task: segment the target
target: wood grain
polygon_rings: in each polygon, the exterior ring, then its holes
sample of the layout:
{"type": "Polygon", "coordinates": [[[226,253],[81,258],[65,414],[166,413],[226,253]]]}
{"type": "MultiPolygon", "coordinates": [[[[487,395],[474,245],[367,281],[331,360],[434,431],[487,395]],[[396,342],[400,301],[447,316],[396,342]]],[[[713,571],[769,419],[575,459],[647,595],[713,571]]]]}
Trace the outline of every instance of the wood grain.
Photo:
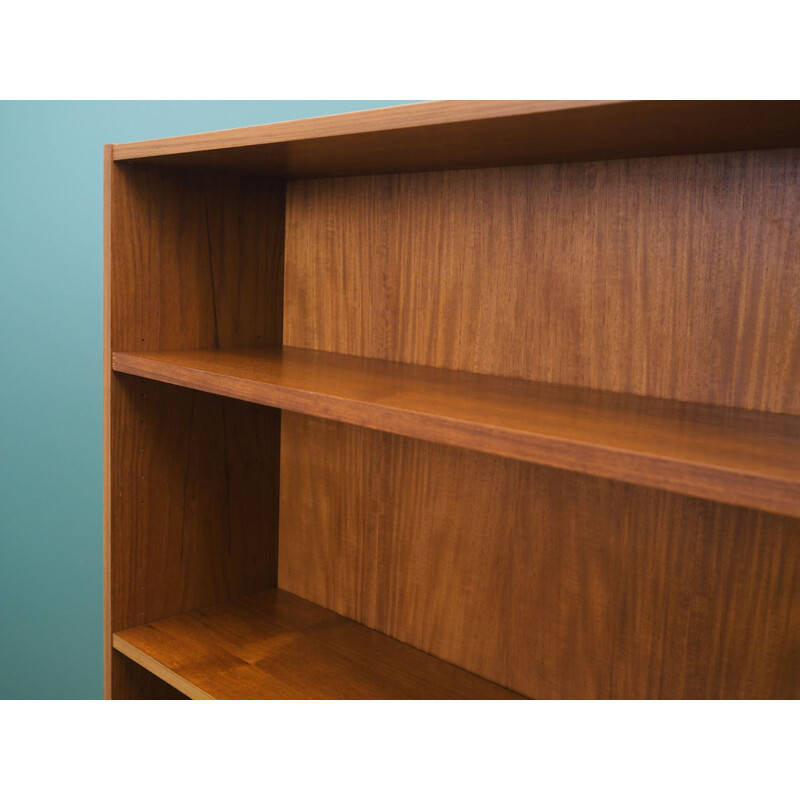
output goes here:
{"type": "Polygon", "coordinates": [[[284,184],[237,176],[190,174],[156,168],[115,165],[106,151],[105,312],[105,422],[104,439],[106,695],[129,698],[137,685],[112,657],[111,636],[114,631],[275,585],[276,569],[280,413],[111,373],[113,347],[189,347],[280,342],[282,322],[284,184]]]}
{"type": "Polygon", "coordinates": [[[257,345],[281,342],[282,324],[285,188],[283,182],[236,176],[197,173],[111,164],[110,207],[110,253],[109,342],[111,350],[257,345]]]}
{"type": "Polygon", "coordinates": [[[158,677],[151,671],[144,668],[118,651],[112,651],[113,672],[115,673],[115,692],[114,699],[127,700],[189,700],[188,696],[174,687],[171,683],[167,683],[158,677]]]}
{"type": "Polygon", "coordinates": [[[114,635],[114,647],[195,699],[519,699],[514,693],[283,591],[274,589],[242,599],[147,624],[114,635]]]}
{"type": "Polygon", "coordinates": [[[787,101],[447,101],[412,105],[114,146],[114,158],[195,168],[212,168],[293,177],[310,177],[451,169],[767,148],[800,146],[800,103],[787,101]]]}
{"type": "Polygon", "coordinates": [[[119,416],[132,422],[114,449],[114,456],[126,469],[130,479],[112,495],[112,524],[116,522],[118,537],[112,548],[112,568],[116,569],[111,593],[112,621],[115,630],[228,599],[274,585],[276,572],[278,473],[280,415],[278,411],[125,376],[116,387],[119,416]]]}
{"type": "Polygon", "coordinates": [[[114,370],[186,387],[389,432],[554,466],[800,517],[800,417],[690,404],[386,362],[299,349],[298,348],[220,349],[113,355],[114,370]]]}
{"type": "Polygon", "coordinates": [[[176,697],[163,680],[194,696],[469,697],[512,690],[539,698],[800,698],[800,520],[730,504],[797,514],[800,359],[800,103],[771,101],[489,102],[433,104],[106,148],[104,336],[105,628],[107,697],[176,697]],[[258,348],[258,356],[236,354],[228,349],[258,348]]]}
{"type": "Polygon", "coordinates": [[[800,149],[549,166],[291,182],[288,190],[284,345],[649,396],[800,415],[800,149]]]}
{"type": "Polygon", "coordinates": [[[282,424],[279,586],[533,698],[799,698],[800,687],[800,521],[376,432],[284,411],[282,424]]]}

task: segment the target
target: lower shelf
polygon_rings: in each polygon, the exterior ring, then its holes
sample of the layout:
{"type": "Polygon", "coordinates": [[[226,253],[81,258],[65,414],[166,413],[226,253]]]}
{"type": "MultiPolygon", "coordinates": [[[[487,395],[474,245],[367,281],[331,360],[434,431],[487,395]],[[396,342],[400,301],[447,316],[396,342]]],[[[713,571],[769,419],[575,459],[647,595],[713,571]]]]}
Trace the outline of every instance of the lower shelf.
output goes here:
{"type": "Polygon", "coordinates": [[[113,634],[114,648],[193,699],[522,699],[520,695],[287,592],[273,589],[239,600],[183,614],[113,634]]]}

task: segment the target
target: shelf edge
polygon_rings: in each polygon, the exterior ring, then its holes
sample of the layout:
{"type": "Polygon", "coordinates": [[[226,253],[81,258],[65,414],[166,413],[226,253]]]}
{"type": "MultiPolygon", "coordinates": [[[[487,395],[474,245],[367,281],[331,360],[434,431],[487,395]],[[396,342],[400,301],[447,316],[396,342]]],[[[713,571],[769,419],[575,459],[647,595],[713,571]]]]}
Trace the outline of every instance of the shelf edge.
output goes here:
{"type": "Polygon", "coordinates": [[[136,663],[143,668],[193,700],[214,700],[215,698],[165,666],[160,662],[132,645],[115,632],[112,637],[113,648],[136,663]]]}
{"type": "Polygon", "coordinates": [[[171,364],[168,369],[155,360],[129,353],[113,353],[112,370],[182,387],[398,435],[596,476],[783,515],[800,518],[800,488],[794,481],[752,473],[734,471],[710,464],[679,460],[657,455],[613,448],[601,444],[553,437],[543,433],[520,432],[475,422],[330,395],[171,364]],[[660,471],[657,479],[647,474],[654,468],[660,471]],[[385,418],[376,421],[376,412],[385,418]]]}

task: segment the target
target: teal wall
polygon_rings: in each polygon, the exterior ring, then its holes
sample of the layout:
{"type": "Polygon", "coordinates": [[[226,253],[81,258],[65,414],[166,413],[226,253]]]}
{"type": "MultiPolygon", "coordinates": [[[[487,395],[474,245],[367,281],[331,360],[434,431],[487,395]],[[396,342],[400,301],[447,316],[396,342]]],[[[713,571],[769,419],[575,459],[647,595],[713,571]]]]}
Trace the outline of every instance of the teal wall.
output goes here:
{"type": "Polygon", "coordinates": [[[0,102],[0,698],[100,698],[102,693],[102,145],[392,105],[398,101],[217,101],[213,102],[0,102]]]}

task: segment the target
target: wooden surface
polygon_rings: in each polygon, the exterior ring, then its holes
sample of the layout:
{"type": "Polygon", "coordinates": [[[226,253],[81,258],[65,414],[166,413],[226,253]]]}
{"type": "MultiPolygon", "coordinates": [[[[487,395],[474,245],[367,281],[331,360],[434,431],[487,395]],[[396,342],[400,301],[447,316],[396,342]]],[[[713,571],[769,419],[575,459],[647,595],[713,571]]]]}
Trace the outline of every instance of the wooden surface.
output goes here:
{"type": "Polygon", "coordinates": [[[275,585],[278,517],[279,412],[113,374],[110,359],[113,348],[248,345],[281,341],[284,184],[236,176],[193,175],[156,168],[115,165],[106,149],[104,481],[106,696],[135,697],[140,686],[112,655],[111,635],[114,631],[275,585]]]}
{"type": "Polygon", "coordinates": [[[114,456],[130,478],[112,497],[113,521],[118,538],[111,552],[114,577],[111,592],[113,626],[117,630],[275,585],[276,570],[280,412],[274,410],[123,375],[116,388],[119,417],[135,421],[115,445],[114,456]]]}
{"type": "Polygon", "coordinates": [[[285,592],[272,589],[254,596],[143,625],[114,635],[114,647],[167,682],[196,699],[515,699],[514,693],[285,592]]]}
{"type": "Polygon", "coordinates": [[[292,348],[257,348],[124,354],[113,354],[114,370],[177,385],[398,434],[627,481],[800,517],[800,417],[695,405],[386,362],[292,348]]]}
{"type": "Polygon", "coordinates": [[[401,172],[662,155],[800,146],[800,103],[789,101],[448,101],[411,105],[159,140],[114,145],[113,158],[185,167],[236,170],[293,177],[401,172]]]}
{"type": "Polygon", "coordinates": [[[800,415],[800,150],[776,151],[299,182],[288,184],[284,344],[360,356],[650,396],[800,415]]]}
{"type": "Polygon", "coordinates": [[[216,682],[234,692],[266,669],[276,696],[340,696],[369,689],[377,696],[472,696],[476,678],[446,661],[533,697],[800,698],[800,520],[729,504],[735,502],[796,514],[800,355],[800,122],[798,103],[707,102],[433,104],[106,149],[105,306],[105,611],[107,695],[130,698],[170,694],[112,645],[113,634],[135,627],[148,643],[128,643],[128,653],[187,690],[224,664],[216,682]],[[249,372],[231,383],[227,351],[217,353],[221,374],[198,352],[133,359],[141,376],[112,372],[112,354],[282,345],[382,360],[354,371],[329,353],[279,365],[266,382],[249,372]],[[307,615],[281,592],[260,593],[275,584],[432,654],[442,662],[316,609],[307,615]],[[535,455],[561,467],[612,475],[619,481],[517,460],[535,455]],[[285,412],[208,393],[232,390],[238,398],[283,404],[285,412]],[[214,617],[214,654],[198,649],[214,617]],[[367,424],[379,417],[382,432],[296,412],[367,424]],[[386,362],[399,362],[467,373],[449,376],[386,362]],[[490,376],[563,385],[558,388],[505,383],[490,376]],[[279,613],[266,618],[260,597],[272,597],[279,613]]]}
{"type": "Polygon", "coordinates": [[[282,331],[285,183],[232,175],[201,174],[148,167],[109,164],[110,250],[109,344],[112,350],[143,348],[159,349],[280,343],[282,331]]]}
{"type": "Polygon", "coordinates": [[[279,586],[534,698],[800,698],[800,520],[782,517],[405,438],[286,412],[282,419],[279,586]]]}
{"type": "MultiPolygon", "coordinates": [[[[115,171],[112,154],[113,146],[106,144],[103,153],[103,365],[103,657],[104,699],[112,699],[112,676],[115,671],[120,675],[120,669],[115,670],[113,664],[114,653],[111,643],[112,631],[110,621],[112,580],[111,575],[111,500],[112,488],[111,435],[112,419],[111,406],[113,374],[110,335],[110,313],[112,292],[111,279],[111,251],[113,216],[115,205],[111,199],[119,190],[115,185],[114,175],[115,171]]],[[[120,686],[129,687],[134,683],[130,676],[119,680],[120,686]]]]}
{"type": "Polygon", "coordinates": [[[151,671],[147,670],[118,651],[112,651],[113,671],[116,675],[115,682],[117,689],[114,699],[125,700],[189,700],[188,696],[175,688],[172,684],[164,682],[151,671]]]}

